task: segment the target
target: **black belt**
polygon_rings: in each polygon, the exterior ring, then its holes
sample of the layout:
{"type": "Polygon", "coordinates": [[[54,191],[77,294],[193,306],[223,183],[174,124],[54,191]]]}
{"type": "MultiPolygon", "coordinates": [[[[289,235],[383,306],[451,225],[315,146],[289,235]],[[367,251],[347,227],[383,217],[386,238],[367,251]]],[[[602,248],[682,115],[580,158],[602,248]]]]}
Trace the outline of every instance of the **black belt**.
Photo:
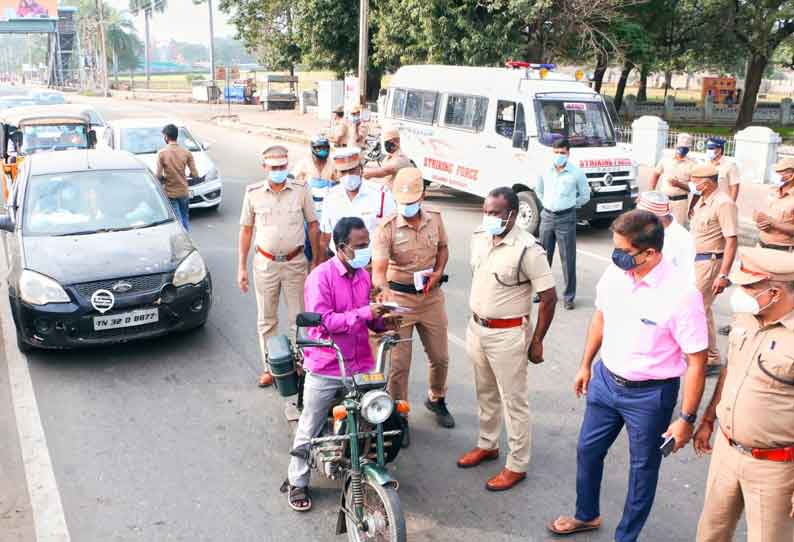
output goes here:
{"type": "MultiPolygon", "coordinates": [[[[419,295],[425,293],[421,290],[417,291],[414,285],[412,284],[409,285],[391,281],[389,281],[388,284],[390,289],[397,292],[401,293],[419,295]]],[[[437,285],[439,287],[450,279],[447,274],[443,274],[437,285]]]]}
{"type": "Polygon", "coordinates": [[[695,256],[695,261],[715,260],[719,260],[723,258],[723,253],[697,253],[695,256]]]}
{"type": "Polygon", "coordinates": [[[682,194],[684,195],[668,196],[668,200],[671,201],[679,201],[688,199],[689,195],[687,194],[682,194]]]}
{"type": "Polygon", "coordinates": [[[575,210],[575,206],[567,209],[559,211],[554,211],[544,208],[543,211],[552,214],[556,216],[564,215],[569,213],[575,210]]]}
{"type": "Polygon", "coordinates": [[[652,380],[634,381],[626,379],[616,374],[609,370],[602,360],[601,363],[604,369],[611,377],[617,385],[628,388],[644,388],[662,385],[675,382],[679,380],[678,377],[661,380],[652,380]]]}
{"type": "Polygon", "coordinates": [[[794,246],[789,246],[772,244],[768,244],[763,242],[759,242],[759,245],[763,248],[771,249],[776,250],[787,252],[794,252],[794,246]]]}

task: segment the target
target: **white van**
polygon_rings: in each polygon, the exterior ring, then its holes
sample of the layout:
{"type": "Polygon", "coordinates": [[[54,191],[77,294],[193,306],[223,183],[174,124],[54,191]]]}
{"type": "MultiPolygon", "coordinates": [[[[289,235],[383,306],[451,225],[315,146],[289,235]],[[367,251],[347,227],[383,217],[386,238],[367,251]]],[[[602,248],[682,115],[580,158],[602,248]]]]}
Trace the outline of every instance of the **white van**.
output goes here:
{"type": "Polygon", "coordinates": [[[633,207],[637,192],[636,168],[627,151],[617,146],[614,127],[602,97],[580,81],[553,71],[554,66],[512,62],[505,68],[466,67],[433,65],[408,66],[399,69],[390,81],[384,115],[388,123],[400,129],[402,149],[422,172],[426,182],[434,182],[483,197],[496,186],[512,186],[519,194],[521,204],[519,224],[534,233],[539,225],[540,204],[533,191],[537,177],[552,164],[551,144],[558,139],[567,138],[571,145],[571,158],[586,174],[592,190],[591,201],[577,212],[577,218],[598,226],[608,225],[615,216],[633,207]]]}

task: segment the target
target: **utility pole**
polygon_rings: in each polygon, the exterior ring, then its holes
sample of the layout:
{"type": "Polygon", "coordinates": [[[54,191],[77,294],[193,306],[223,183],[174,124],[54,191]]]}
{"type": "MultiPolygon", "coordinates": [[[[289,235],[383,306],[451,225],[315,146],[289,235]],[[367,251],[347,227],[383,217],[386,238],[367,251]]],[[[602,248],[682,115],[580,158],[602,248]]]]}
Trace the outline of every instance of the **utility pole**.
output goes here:
{"type": "Polygon", "coordinates": [[[210,66],[210,75],[211,87],[214,87],[215,75],[215,61],[214,38],[213,8],[212,0],[208,0],[209,20],[209,33],[210,39],[209,44],[210,66]]]}
{"type": "Polygon", "coordinates": [[[358,68],[359,90],[359,102],[362,107],[366,106],[367,86],[368,45],[369,44],[368,29],[368,20],[369,0],[360,0],[359,38],[359,57],[358,68]]]}
{"type": "Polygon", "coordinates": [[[100,63],[102,92],[104,97],[109,96],[108,67],[104,23],[103,4],[103,0],[96,0],[96,6],[98,22],[98,38],[100,42],[100,46],[99,51],[101,56],[100,63]]]}

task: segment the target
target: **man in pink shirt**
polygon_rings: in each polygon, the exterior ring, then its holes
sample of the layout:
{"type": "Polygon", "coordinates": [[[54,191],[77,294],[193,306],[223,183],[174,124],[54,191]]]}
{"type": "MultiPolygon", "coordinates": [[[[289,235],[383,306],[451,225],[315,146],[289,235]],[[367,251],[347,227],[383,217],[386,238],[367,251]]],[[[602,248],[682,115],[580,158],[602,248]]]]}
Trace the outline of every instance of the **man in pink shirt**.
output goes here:
{"type": "MultiPolygon", "coordinates": [[[[365,268],[370,263],[371,253],[369,234],[363,221],[357,217],[346,217],[338,221],[333,232],[334,243],[337,248],[336,255],[320,265],[307,277],[304,290],[305,310],[321,314],[323,326],[309,329],[308,334],[312,339],[331,339],[339,346],[345,361],[345,373],[348,378],[355,374],[372,372],[374,361],[368,340],[368,330],[384,331],[386,326],[383,317],[389,309],[381,304],[370,304],[371,279],[365,268]]],[[[304,367],[306,371],[303,396],[304,404],[295,434],[288,471],[289,489],[288,494],[289,504],[294,510],[304,512],[312,507],[308,488],[310,475],[308,457],[310,440],[319,434],[327,419],[329,408],[344,385],[335,352],[328,348],[305,348],[304,353],[304,367]]]]}
{"type": "Polygon", "coordinates": [[[576,514],[572,517],[560,516],[548,525],[549,530],[560,535],[597,529],[601,526],[599,499],[605,456],[625,424],[630,444],[630,465],[629,488],[622,518],[615,532],[615,542],[636,542],[653,505],[662,455],[659,447],[671,435],[675,440],[672,452],[683,448],[691,438],[704,386],[708,341],[708,332],[702,296],[663,256],[664,229],[658,218],[648,211],[634,210],[619,216],[612,226],[614,247],[611,264],[597,284],[596,309],[587,336],[582,363],[575,380],[574,389],[577,396],[586,395],[587,403],[577,448],[576,514]],[[686,374],[681,413],[670,423],[678,395],[680,377],[686,374]],[[600,349],[600,362],[592,366],[600,349]]]}

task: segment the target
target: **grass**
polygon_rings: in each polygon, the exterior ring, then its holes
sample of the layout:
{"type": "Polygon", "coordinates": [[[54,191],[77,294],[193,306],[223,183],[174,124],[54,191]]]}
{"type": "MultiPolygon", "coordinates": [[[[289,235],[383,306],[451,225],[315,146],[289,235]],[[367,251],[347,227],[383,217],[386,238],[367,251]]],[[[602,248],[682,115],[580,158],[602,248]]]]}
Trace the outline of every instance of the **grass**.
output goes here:
{"type": "MultiPolygon", "coordinates": [[[[678,101],[687,102],[699,102],[701,99],[701,92],[700,88],[692,88],[688,90],[684,89],[672,90],[668,90],[668,95],[673,95],[678,101]]],[[[647,91],[648,97],[648,101],[655,102],[664,102],[664,89],[648,87],[647,91]]],[[[768,102],[779,102],[784,98],[788,96],[784,94],[765,94],[763,98],[759,98],[759,101],[768,102]]],[[[602,93],[606,95],[614,95],[616,88],[616,84],[604,84],[602,87],[602,93]]],[[[627,95],[632,94],[636,96],[638,91],[638,85],[627,86],[625,93],[627,95]]]]}

